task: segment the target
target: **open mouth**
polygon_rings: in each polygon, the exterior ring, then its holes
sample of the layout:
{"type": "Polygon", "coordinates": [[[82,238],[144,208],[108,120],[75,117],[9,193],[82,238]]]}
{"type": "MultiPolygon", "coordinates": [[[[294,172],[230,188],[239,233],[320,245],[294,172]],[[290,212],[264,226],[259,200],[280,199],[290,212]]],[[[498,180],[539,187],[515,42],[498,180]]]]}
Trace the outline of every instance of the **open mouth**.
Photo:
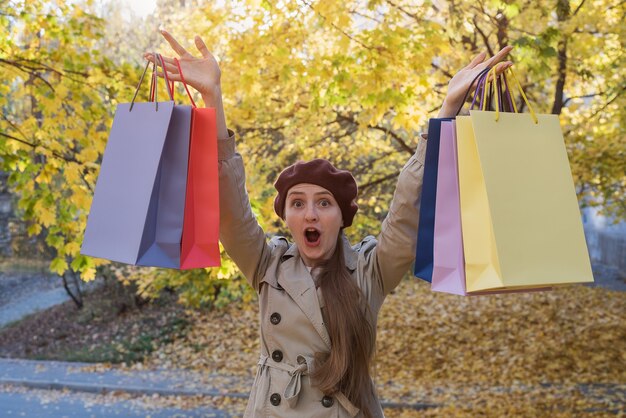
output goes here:
{"type": "Polygon", "coordinates": [[[319,244],[320,238],[320,233],[317,229],[313,228],[307,228],[305,231],[305,241],[307,245],[314,246],[318,244],[319,244]]]}

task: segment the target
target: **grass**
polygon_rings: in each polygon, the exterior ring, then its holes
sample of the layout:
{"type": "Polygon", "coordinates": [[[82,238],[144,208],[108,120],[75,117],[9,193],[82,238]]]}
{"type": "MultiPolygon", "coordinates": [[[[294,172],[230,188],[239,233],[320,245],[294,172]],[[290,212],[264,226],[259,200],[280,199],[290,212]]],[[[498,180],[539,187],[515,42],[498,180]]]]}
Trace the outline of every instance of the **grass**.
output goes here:
{"type": "Polygon", "coordinates": [[[8,274],[29,273],[50,274],[49,267],[50,261],[46,260],[26,258],[0,258],[0,272],[8,274]]]}
{"type": "Polygon", "coordinates": [[[176,338],[183,337],[190,323],[186,318],[177,316],[170,319],[163,327],[151,328],[147,331],[134,335],[119,335],[113,341],[103,342],[97,341],[91,345],[72,350],[67,349],[49,354],[33,356],[39,360],[55,360],[77,362],[95,363],[130,364],[141,361],[160,346],[171,342],[176,338]]]}
{"type": "Polygon", "coordinates": [[[133,290],[123,288],[121,284],[115,282],[84,292],[84,307],[79,309],[70,301],[29,315],[0,329],[0,356],[46,360],[76,361],[94,363],[102,362],[111,363],[133,363],[141,361],[160,346],[167,344],[185,335],[190,323],[184,308],[177,303],[177,295],[165,293],[152,302],[142,301],[139,305],[133,297],[133,290]]]}

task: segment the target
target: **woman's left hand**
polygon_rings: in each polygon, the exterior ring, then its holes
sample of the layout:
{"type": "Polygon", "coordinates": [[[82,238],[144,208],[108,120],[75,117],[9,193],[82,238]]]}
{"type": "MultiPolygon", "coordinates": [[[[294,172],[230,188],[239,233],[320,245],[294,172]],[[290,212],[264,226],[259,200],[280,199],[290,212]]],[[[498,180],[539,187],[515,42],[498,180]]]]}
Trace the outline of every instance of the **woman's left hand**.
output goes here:
{"type": "MultiPolygon", "coordinates": [[[[466,93],[475,77],[488,67],[492,67],[502,61],[514,47],[506,46],[491,58],[485,61],[486,53],[483,52],[478,55],[464,68],[455,74],[448,84],[448,91],[442,107],[438,116],[439,118],[456,116],[456,112],[462,104],[466,93]]],[[[499,74],[514,64],[510,61],[505,61],[497,66],[496,73],[499,74]]]]}

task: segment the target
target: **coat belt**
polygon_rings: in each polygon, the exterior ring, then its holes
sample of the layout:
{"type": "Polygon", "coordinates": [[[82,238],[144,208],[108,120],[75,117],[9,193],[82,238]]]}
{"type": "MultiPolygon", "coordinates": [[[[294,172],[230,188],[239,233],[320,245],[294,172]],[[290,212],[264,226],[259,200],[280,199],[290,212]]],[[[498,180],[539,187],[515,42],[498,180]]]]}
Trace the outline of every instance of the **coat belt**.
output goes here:
{"type": "MultiPolygon", "coordinates": [[[[260,367],[259,372],[265,367],[269,367],[281,370],[289,374],[290,379],[283,392],[283,398],[287,401],[290,408],[295,408],[297,404],[302,385],[301,381],[303,376],[311,374],[313,370],[313,365],[314,361],[313,357],[301,355],[297,355],[297,365],[293,366],[283,362],[270,362],[268,356],[261,354],[258,364],[260,367]]],[[[355,417],[358,413],[359,409],[351,403],[349,399],[342,393],[338,392],[335,397],[340,404],[344,407],[351,417],[355,417]]]]}

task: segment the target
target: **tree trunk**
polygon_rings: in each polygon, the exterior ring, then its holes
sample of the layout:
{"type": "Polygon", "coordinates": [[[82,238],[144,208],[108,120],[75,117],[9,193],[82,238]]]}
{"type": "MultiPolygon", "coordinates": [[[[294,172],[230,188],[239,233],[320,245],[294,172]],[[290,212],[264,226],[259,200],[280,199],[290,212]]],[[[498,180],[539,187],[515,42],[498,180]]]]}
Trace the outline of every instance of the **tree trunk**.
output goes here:
{"type": "MultiPolygon", "coordinates": [[[[553,105],[551,112],[553,114],[560,114],[563,107],[564,88],[566,80],[567,58],[567,47],[568,35],[564,34],[562,39],[558,42],[558,77],[556,83],[555,93],[553,105]]],[[[568,0],[557,0],[557,4],[556,8],[558,21],[563,22],[569,19],[570,15],[570,6],[568,0]]]]}
{"type": "Polygon", "coordinates": [[[82,309],[84,305],[83,302],[82,295],[79,290],[76,295],[70,290],[67,279],[66,275],[70,272],[70,274],[75,274],[69,270],[61,276],[62,278],[64,287],[67,293],[71,298],[75,304],[79,309],[82,309]]]}

